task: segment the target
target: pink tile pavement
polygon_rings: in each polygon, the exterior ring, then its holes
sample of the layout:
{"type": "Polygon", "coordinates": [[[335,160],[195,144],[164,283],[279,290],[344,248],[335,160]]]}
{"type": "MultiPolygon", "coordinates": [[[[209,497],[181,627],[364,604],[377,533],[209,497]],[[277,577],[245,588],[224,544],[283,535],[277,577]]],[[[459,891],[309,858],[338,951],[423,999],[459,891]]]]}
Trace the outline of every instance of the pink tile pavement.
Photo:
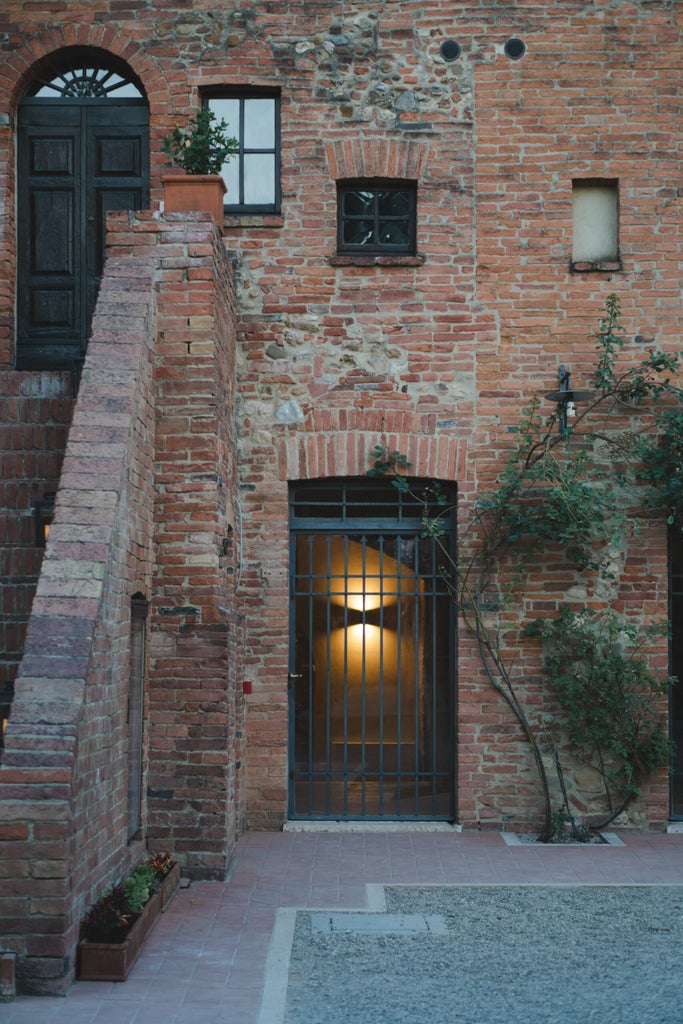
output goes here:
{"type": "Polygon", "coordinates": [[[366,884],[421,885],[518,884],[660,885],[683,884],[683,835],[620,832],[624,846],[555,847],[507,846],[498,833],[374,832],[326,832],[248,833],[239,841],[235,867],[228,882],[198,882],[178,894],[150,937],[127,982],[122,984],[77,982],[65,999],[21,997],[0,1007],[1,1024],[257,1024],[263,990],[266,962],[277,909],[291,907],[367,907],[366,884]]]}

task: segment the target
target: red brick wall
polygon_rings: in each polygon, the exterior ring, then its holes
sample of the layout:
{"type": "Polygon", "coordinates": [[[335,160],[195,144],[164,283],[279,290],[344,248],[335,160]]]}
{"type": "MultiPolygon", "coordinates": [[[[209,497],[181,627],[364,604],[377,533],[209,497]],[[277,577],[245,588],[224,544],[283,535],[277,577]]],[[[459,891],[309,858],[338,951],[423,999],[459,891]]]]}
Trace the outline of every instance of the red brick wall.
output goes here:
{"type": "Polygon", "coordinates": [[[18,982],[24,991],[59,992],[72,981],[79,921],[92,900],[140,856],[145,848],[172,848],[191,875],[223,878],[244,816],[239,778],[241,697],[237,695],[241,622],[231,609],[230,541],[223,552],[222,539],[229,536],[234,482],[232,394],[234,299],[230,268],[217,230],[206,217],[166,223],[125,215],[112,219],[112,250],[100,295],[59,486],[55,514],[32,614],[0,771],[0,853],[3,859],[0,944],[18,953],[18,982]],[[131,596],[141,593],[152,599],[147,694],[146,736],[148,800],[144,801],[142,834],[135,842],[127,842],[127,705],[131,596]],[[171,798],[159,798],[160,785],[173,788],[171,798]],[[194,607],[192,615],[178,611],[178,604],[194,607]]]}
{"type": "MultiPolygon", "coordinates": [[[[680,329],[678,286],[681,246],[675,157],[681,143],[669,127],[680,120],[680,102],[670,89],[668,67],[679,66],[679,32],[668,8],[621,4],[606,10],[559,3],[551,9],[528,3],[505,10],[461,9],[455,26],[438,3],[414,20],[405,7],[381,11],[375,44],[362,31],[363,14],[338,20],[353,52],[346,67],[329,57],[324,102],[319,51],[308,51],[311,87],[292,76],[283,92],[284,222],[279,246],[267,231],[229,229],[229,244],[242,247],[238,274],[252,303],[260,286],[262,321],[253,309],[243,328],[240,398],[248,422],[243,429],[248,544],[246,607],[254,612],[246,650],[254,685],[249,707],[249,821],[270,827],[285,814],[286,600],[281,552],[286,539],[286,480],[366,471],[369,451],[379,439],[408,452],[415,473],[458,479],[462,526],[475,499],[500,470],[511,440],[508,430],[531,397],[555,390],[559,363],[568,363],[579,386],[588,385],[597,321],[609,292],[620,295],[627,332],[624,360],[638,360],[651,342],[677,349],[680,329]],[[401,150],[407,139],[420,156],[412,162],[418,179],[418,267],[340,266],[330,258],[335,246],[334,177],[395,172],[409,162],[401,150]],[[571,273],[571,178],[594,176],[620,179],[622,272],[571,273]],[[433,57],[443,35],[459,39],[465,59],[447,68],[433,57]],[[510,62],[501,50],[510,35],[521,35],[529,50],[522,61],[510,62]],[[301,422],[278,425],[276,411],[293,397],[301,409],[301,422]],[[360,55],[364,44],[385,64],[386,76],[373,96],[373,62],[360,55]],[[394,90],[416,109],[382,122],[394,90]],[[650,77],[644,94],[640,44],[650,77]],[[259,441],[269,429],[277,440],[273,448],[259,441]]],[[[491,692],[470,637],[461,629],[459,641],[459,819],[465,826],[518,827],[538,820],[540,796],[529,753],[509,710],[491,692]]],[[[587,592],[593,606],[613,605],[643,619],[666,617],[666,527],[660,522],[646,525],[627,553],[622,581],[606,593],[587,592]]],[[[547,612],[570,593],[581,601],[574,577],[539,573],[523,611],[547,612]]],[[[668,816],[664,772],[647,789],[631,820],[662,823],[668,816]]],[[[534,681],[525,690],[533,716],[548,710],[534,681]]],[[[538,679],[538,650],[530,650],[525,664],[532,679],[538,679]]],[[[663,644],[655,660],[663,668],[667,653],[663,644]]]]}
{"type": "MultiPolygon", "coordinates": [[[[14,297],[16,284],[15,263],[15,195],[13,170],[15,158],[13,127],[14,104],[12,94],[16,81],[0,61],[0,233],[0,702],[11,690],[23,647],[27,620],[42,558],[42,550],[35,546],[32,513],[33,504],[57,486],[68,426],[72,415],[74,385],[69,373],[18,373],[12,370],[14,359],[14,297]]],[[[9,27],[7,13],[0,15],[0,34],[9,27]]]]}
{"type": "Polygon", "coordinates": [[[151,368],[148,343],[152,309],[151,271],[140,264],[135,270],[115,268],[103,286],[60,481],[55,512],[32,614],[0,771],[0,818],[5,824],[3,850],[6,878],[2,894],[3,944],[17,952],[19,981],[29,991],[59,991],[72,980],[79,920],[89,903],[137,852],[126,848],[126,709],[130,598],[135,591],[149,592],[151,563],[151,368]],[[111,317],[124,318],[126,333],[112,344],[111,317]]]}
{"type": "Polygon", "coordinates": [[[56,490],[73,403],[71,378],[66,374],[29,374],[0,369],[0,698],[11,689],[23,648],[26,624],[41,562],[43,550],[36,547],[32,507],[47,492],[56,490]]]}
{"type": "MultiPolygon", "coordinates": [[[[499,5],[448,5],[267,4],[249,10],[206,3],[70,3],[68,26],[60,27],[61,10],[5,4],[6,60],[0,74],[0,108],[13,121],[17,99],[42,54],[72,43],[101,46],[123,56],[142,79],[150,101],[154,203],[158,203],[162,135],[196,103],[200,87],[225,83],[282,87],[282,216],[228,218],[224,243],[236,262],[238,478],[245,525],[241,583],[231,616],[244,612],[245,677],[254,690],[248,701],[248,812],[253,825],[276,827],[286,815],[287,481],[365,471],[370,449],[384,438],[409,452],[414,472],[458,479],[462,524],[473,502],[500,469],[510,443],[509,426],[530,396],[554,390],[559,362],[570,364],[575,384],[586,385],[597,318],[608,292],[619,294],[628,331],[624,358],[636,360],[650,341],[679,348],[681,235],[679,206],[681,30],[675,5],[628,2],[594,6],[566,0],[499,5]],[[336,258],[336,176],[348,174],[403,174],[418,181],[418,255],[416,259],[360,266],[336,258]],[[571,273],[571,178],[604,176],[620,179],[621,272],[571,273]],[[439,43],[457,38],[464,55],[450,65],[439,57],[439,43]],[[528,53],[514,63],[502,48],[511,35],[524,39],[528,53]]],[[[161,568],[155,583],[153,650],[165,675],[152,696],[151,809],[157,837],[184,841],[188,863],[221,872],[224,854],[180,833],[187,807],[225,823],[230,794],[244,789],[223,755],[231,737],[224,720],[207,722],[201,693],[175,656],[200,654],[208,660],[207,693],[220,675],[223,633],[236,644],[241,623],[178,611],[195,585],[222,603],[213,560],[220,549],[221,528],[196,529],[187,505],[229,520],[233,513],[205,476],[174,497],[174,470],[222,463],[224,442],[208,390],[201,348],[194,347],[199,377],[192,381],[206,410],[206,423],[191,422],[191,443],[160,422],[157,544],[165,537],[174,554],[161,568]],[[193,763],[217,781],[218,808],[202,802],[191,779],[193,763]]],[[[539,800],[527,749],[508,713],[492,696],[467,633],[461,630],[459,649],[459,815],[464,825],[526,824],[538,816],[539,800]]],[[[621,583],[610,594],[586,597],[625,606],[637,617],[666,615],[664,528],[655,522],[630,546],[621,583]]],[[[6,169],[0,262],[8,269],[0,325],[11,345],[13,277],[11,126],[0,126],[0,170],[6,169]]],[[[181,317],[170,312],[169,356],[177,381],[160,381],[160,400],[178,412],[180,435],[189,423],[181,317]]],[[[529,604],[552,607],[577,582],[539,573],[529,604]]],[[[656,779],[638,810],[659,825],[667,818],[665,787],[656,779]]],[[[169,285],[185,298],[196,290],[170,276],[169,285]]],[[[538,651],[526,655],[529,672],[538,671],[538,651]]],[[[218,715],[232,715],[230,698],[218,715]]]]}
{"type": "Polygon", "coordinates": [[[189,876],[224,878],[245,816],[241,778],[243,700],[240,674],[242,625],[233,594],[236,576],[236,526],[235,399],[235,300],[232,270],[219,234],[206,215],[193,222],[184,215],[175,215],[162,222],[142,213],[130,224],[127,216],[112,220],[111,248],[138,258],[151,243],[159,242],[155,362],[154,517],[155,524],[150,645],[148,837],[151,847],[175,850],[189,876]]]}

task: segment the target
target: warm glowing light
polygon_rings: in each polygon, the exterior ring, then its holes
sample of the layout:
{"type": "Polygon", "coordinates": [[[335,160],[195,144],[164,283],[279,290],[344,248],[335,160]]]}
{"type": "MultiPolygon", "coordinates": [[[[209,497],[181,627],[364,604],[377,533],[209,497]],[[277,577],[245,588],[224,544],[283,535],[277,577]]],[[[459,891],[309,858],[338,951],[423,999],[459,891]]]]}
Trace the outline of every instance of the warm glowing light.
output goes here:
{"type": "MultiPolygon", "coordinates": [[[[382,604],[382,599],[380,593],[368,593],[363,591],[363,580],[349,580],[347,584],[347,588],[343,595],[343,602],[349,610],[364,612],[372,611],[380,608],[382,604]]],[[[335,604],[334,597],[331,598],[335,604]]]]}
{"type": "Polygon", "coordinates": [[[328,595],[331,604],[360,612],[369,612],[396,604],[401,596],[415,596],[417,590],[421,589],[421,582],[407,565],[383,551],[350,539],[335,535],[330,537],[315,537],[313,544],[314,589],[322,595],[328,595]]]}
{"type": "MultiPolygon", "coordinates": [[[[354,647],[357,653],[359,649],[364,649],[366,659],[371,660],[374,666],[374,659],[379,658],[379,654],[382,631],[378,626],[372,625],[365,623],[359,623],[346,628],[348,648],[354,647]]],[[[392,641],[395,646],[395,640],[392,633],[392,641]]]]}

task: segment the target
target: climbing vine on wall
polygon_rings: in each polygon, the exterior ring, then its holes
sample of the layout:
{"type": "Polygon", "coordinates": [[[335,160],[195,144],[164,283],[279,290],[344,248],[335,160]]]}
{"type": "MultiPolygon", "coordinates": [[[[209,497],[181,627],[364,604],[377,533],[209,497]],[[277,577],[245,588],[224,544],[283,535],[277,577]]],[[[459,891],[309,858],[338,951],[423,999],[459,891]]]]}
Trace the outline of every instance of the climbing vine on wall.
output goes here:
{"type": "Polygon", "coordinates": [[[523,635],[543,641],[544,681],[557,709],[550,722],[532,719],[521,695],[528,680],[515,670],[501,640],[501,612],[515,609],[522,616],[531,567],[540,561],[570,564],[583,580],[614,582],[619,569],[612,552],[622,549],[634,523],[627,510],[638,507],[647,514],[663,516],[671,526],[683,526],[683,391],[676,382],[681,358],[652,348],[638,363],[620,366],[624,331],[618,297],[610,295],[596,333],[596,359],[591,397],[570,423],[561,405],[550,417],[541,416],[539,399],[533,399],[514,430],[515,442],[495,487],[479,496],[469,522],[460,527],[460,556],[455,561],[444,542],[445,498],[437,482],[414,493],[406,456],[378,445],[372,453],[372,476],[389,476],[398,489],[411,492],[423,505],[423,529],[440,542],[443,576],[467,626],[474,632],[487,678],[513,712],[531,749],[543,793],[544,815],[543,837],[550,842],[559,824],[569,822],[577,833],[582,832],[566,784],[562,759],[569,745],[572,759],[591,767],[601,780],[605,813],[591,824],[602,828],[638,797],[643,780],[666,763],[671,751],[658,707],[673,679],[649,671],[647,656],[663,630],[659,625],[643,627],[610,608],[600,615],[587,608],[562,606],[557,615],[528,623],[523,635]],[[560,788],[561,804],[553,795],[552,771],[560,788]],[[492,594],[500,614],[491,616],[492,594]]]}
{"type": "Polygon", "coordinates": [[[562,729],[566,731],[576,759],[599,772],[602,777],[609,818],[613,817],[639,795],[642,781],[668,761],[669,745],[656,705],[673,681],[670,677],[649,671],[646,655],[650,644],[662,634],[659,627],[641,628],[609,609],[603,615],[587,609],[579,611],[563,606],[558,617],[551,619],[540,618],[526,625],[526,635],[542,637],[546,651],[544,680],[562,712],[557,723],[556,751],[562,740],[562,729]]]}

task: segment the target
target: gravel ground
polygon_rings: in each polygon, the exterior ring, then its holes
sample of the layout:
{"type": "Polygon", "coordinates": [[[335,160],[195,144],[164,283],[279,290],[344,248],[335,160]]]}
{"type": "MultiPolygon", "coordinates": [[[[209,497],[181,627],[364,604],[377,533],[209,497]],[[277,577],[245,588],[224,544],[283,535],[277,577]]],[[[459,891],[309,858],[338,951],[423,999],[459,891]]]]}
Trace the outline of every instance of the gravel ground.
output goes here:
{"type": "Polygon", "coordinates": [[[387,914],[437,915],[446,924],[446,935],[432,931],[402,935],[312,931],[310,912],[298,912],[291,958],[285,1024],[583,1024],[683,1024],[683,887],[513,887],[387,888],[387,914]]]}

